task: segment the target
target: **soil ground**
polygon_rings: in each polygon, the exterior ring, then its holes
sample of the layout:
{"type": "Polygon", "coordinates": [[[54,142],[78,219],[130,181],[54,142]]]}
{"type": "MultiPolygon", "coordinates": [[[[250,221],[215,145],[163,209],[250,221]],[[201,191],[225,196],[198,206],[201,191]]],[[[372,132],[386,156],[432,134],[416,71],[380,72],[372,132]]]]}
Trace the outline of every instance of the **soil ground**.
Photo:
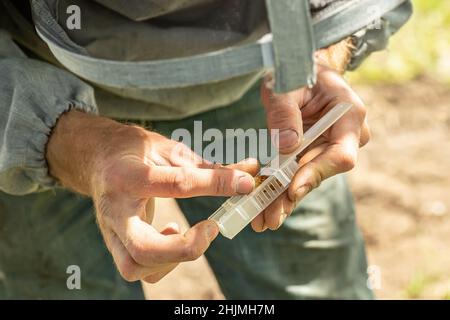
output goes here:
{"type": "MultiPolygon", "coordinates": [[[[358,165],[349,175],[357,207],[358,220],[366,240],[370,265],[380,272],[380,286],[374,292],[379,299],[450,299],[450,88],[427,78],[423,78],[401,85],[355,86],[356,90],[367,104],[372,135],[372,140],[360,153],[358,165]]],[[[146,285],[147,296],[152,299],[219,299],[224,298],[203,256],[199,261],[183,264],[156,285],[146,285]]],[[[162,200],[158,202],[156,215],[158,224],[162,225],[169,221],[177,221],[187,225],[172,200],[162,200]]]]}

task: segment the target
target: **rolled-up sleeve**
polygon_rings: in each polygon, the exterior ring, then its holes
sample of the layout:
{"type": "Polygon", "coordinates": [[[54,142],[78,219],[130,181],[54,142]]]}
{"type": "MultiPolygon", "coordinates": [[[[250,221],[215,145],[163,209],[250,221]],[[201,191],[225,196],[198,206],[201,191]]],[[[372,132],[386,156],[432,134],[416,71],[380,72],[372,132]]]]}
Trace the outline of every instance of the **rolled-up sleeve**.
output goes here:
{"type": "Polygon", "coordinates": [[[408,21],[411,16],[413,11],[411,1],[406,1],[395,9],[385,14],[380,21],[374,22],[374,24],[356,33],[353,37],[355,48],[352,58],[348,66],[348,70],[353,70],[360,66],[363,61],[372,53],[376,51],[384,50],[387,46],[389,42],[389,38],[394,34],[408,21]]]}
{"type": "Polygon", "coordinates": [[[42,191],[57,185],[56,181],[49,175],[45,154],[46,146],[50,135],[60,115],[72,109],[77,109],[87,112],[97,113],[93,88],[68,72],[46,63],[36,60],[27,58],[23,52],[17,47],[6,32],[0,30],[0,190],[7,193],[19,195],[42,191]]]}

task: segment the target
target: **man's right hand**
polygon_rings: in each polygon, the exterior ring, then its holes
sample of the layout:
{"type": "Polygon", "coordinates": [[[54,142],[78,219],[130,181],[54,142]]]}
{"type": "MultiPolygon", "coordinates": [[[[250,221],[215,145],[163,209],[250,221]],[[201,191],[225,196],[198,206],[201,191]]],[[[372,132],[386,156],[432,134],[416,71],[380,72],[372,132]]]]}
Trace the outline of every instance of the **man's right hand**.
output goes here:
{"type": "Polygon", "coordinates": [[[121,275],[128,281],[142,280],[153,283],[159,280],[176,267],[178,263],[196,259],[204,253],[218,233],[218,228],[213,221],[203,221],[194,226],[184,234],[180,234],[177,224],[170,224],[159,232],[152,226],[154,197],[181,198],[199,196],[228,196],[250,193],[254,186],[253,176],[258,170],[257,161],[245,161],[235,165],[224,167],[206,162],[184,145],[139,127],[121,124],[112,120],[76,111],[71,111],[61,116],[49,139],[46,156],[51,174],[64,186],[91,197],[95,205],[98,223],[107,246],[112,255],[121,275]]]}

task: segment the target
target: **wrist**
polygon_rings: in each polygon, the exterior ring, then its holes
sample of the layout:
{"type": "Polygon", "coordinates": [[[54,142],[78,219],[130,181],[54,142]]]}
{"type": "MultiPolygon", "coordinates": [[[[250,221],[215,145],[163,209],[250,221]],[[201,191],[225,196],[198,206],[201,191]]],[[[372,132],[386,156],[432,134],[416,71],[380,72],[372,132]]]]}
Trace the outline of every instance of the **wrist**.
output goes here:
{"type": "Polygon", "coordinates": [[[113,120],[82,112],[73,110],[61,115],[51,134],[47,145],[46,156],[50,175],[64,186],[84,195],[91,195],[96,175],[99,169],[105,161],[108,148],[106,147],[110,135],[124,125],[113,120]]]}
{"type": "Polygon", "coordinates": [[[318,68],[322,67],[331,69],[341,74],[344,74],[351,60],[354,48],[353,41],[351,37],[349,37],[337,43],[326,48],[321,49],[315,52],[315,61],[318,68]]]}

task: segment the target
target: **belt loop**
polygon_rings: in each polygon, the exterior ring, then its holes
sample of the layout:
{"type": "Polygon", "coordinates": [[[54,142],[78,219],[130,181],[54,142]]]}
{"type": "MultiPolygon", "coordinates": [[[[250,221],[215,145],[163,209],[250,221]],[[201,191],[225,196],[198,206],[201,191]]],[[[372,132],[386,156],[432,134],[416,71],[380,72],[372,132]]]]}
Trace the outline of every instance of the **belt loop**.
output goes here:
{"type": "Polygon", "coordinates": [[[273,43],[275,58],[275,92],[286,92],[294,90],[306,85],[313,86],[316,80],[314,62],[315,42],[309,4],[309,0],[266,0],[266,4],[272,35],[273,33],[273,43]]]}

